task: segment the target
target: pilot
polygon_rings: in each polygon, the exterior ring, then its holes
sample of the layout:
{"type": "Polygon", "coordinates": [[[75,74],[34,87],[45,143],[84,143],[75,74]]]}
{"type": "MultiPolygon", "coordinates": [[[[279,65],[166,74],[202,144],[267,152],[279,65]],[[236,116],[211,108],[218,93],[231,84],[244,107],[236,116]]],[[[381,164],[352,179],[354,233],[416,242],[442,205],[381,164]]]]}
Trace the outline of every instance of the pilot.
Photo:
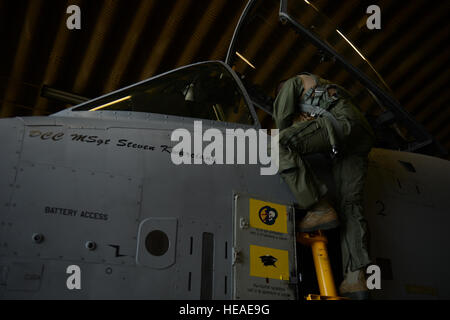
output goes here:
{"type": "Polygon", "coordinates": [[[375,136],[368,122],[353,103],[350,95],[346,90],[314,75],[304,73],[280,83],[274,105],[273,116],[277,127],[280,131],[279,139],[280,149],[280,173],[292,191],[301,209],[307,210],[307,214],[299,224],[300,232],[309,232],[334,228],[341,224],[341,245],[344,275],[344,279],[339,289],[342,296],[357,299],[364,299],[369,297],[365,279],[365,267],[371,263],[368,252],[368,226],[363,214],[363,190],[368,164],[368,155],[373,145],[375,136]],[[339,218],[335,210],[327,199],[327,188],[316,176],[304,159],[305,155],[315,153],[330,154],[333,160],[333,175],[337,187],[339,202],[338,206],[339,218]]]}

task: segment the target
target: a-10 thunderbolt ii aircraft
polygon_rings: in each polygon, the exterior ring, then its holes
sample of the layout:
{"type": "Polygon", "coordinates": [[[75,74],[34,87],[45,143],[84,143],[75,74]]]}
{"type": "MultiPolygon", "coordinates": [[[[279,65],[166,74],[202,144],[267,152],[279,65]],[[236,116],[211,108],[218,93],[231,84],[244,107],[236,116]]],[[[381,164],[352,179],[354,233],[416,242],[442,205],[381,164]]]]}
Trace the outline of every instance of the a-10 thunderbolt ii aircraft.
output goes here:
{"type": "MultiPolygon", "coordinates": [[[[46,117],[0,119],[0,299],[304,299],[304,283],[316,277],[314,272],[305,272],[306,255],[301,254],[295,233],[295,199],[279,175],[261,175],[258,165],[175,165],[171,160],[173,130],[184,127],[192,132],[194,121],[202,120],[203,129],[261,128],[262,119],[270,118],[271,96],[280,79],[268,79],[264,72],[274,66],[257,64],[261,59],[286,49],[276,46],[281,39],[288,39],[291,55],[308,59],[318,54],[321,62],[310,68],[332,81],[338,73],[372,122],[381,146],[393,144],[400,152],[376,147],[371,153],[365,199],[365,210],[371,231],[371,256],[381,271],[381,289],[372,290],[372,297],[384,299],[450,298],[449,199],[450,166],[448,161],[415,153],[421,147],[435,143],[428,133],[405,112],[365,58],[347,38],[306,1],[249,1],[236,28],[225,62],[213,61],[199,63],[174,70],[46,117]],[[272,30],[269,48],[254,46],[252,30],[257,27],[261,32],[272,30]],[[304,13],[312,13],[316,18],[314,30],[302,21],[304,13]],[[69,279],[78,272],[79,279],[69,279]]],[[[333,190],[332,180],[328,178],[326,158],[310,162],[333,190]]],[[[296,70],[292,60],[292,75],[301,70],[296,70]]],[[[194,152],[191,157],[203,157],[194,152]]]]}

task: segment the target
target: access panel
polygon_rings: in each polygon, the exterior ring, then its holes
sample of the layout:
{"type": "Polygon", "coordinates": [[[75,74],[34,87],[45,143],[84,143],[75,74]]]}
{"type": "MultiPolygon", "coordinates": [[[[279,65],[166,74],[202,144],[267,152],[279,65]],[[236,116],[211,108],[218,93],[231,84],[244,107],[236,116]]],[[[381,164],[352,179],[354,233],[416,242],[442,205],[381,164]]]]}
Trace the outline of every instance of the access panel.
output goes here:
{"type": "Polygon", "coordinates": [[[241,194],[234,194],[233,235],[233,299],[267,299],[274,300],[297,299],[297,292],[296,249],[294,211],[292,205],[269,201],[272,199],[261,199],[257,197],[241,194]]]}

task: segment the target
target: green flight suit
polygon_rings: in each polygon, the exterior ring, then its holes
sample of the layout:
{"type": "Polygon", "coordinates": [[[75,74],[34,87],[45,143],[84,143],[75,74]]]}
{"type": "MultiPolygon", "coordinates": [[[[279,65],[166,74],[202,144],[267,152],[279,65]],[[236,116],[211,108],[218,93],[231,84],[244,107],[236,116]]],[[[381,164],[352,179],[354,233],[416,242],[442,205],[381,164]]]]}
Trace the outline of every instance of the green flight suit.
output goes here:
{"type": "MultiPolygon", "coordinates": [[[[333,160],[333,173],[338,192],[339,206],[336,208],[341,222],[341,245],[344,271],[349,269],[355,271],[371,263],[368,252],[368,226],[363,214],[363,192],[368,163],[368,156],[374,141],[374,134],[369,124],[359,110],[354,106],[348,93],[340,87],[333,87],[337,90],[338,98],[331,99],[326,89],[319,107],[325,107],[334,117],[334,122],[339,124],[340,130],[336,130],[329,118],[322,116],[313,120],[298,122],[293,122],[294,117],[300,112],[300,104],[305,102],[306,97],[311,96],[314,88],[305,92],[301,78],[297,76],[286,81],[280,91],[274,103],[274,119],[277,127],[280,131],[280,174],[289,186],[301,208],[308,209],[327,193],[327,187],[318,180],[303,157],[308,154],[317,153],[330,154],[333,146],[338,142],[339,155],[333,160]]],[[[330,85],[328,81],[315,77],[319,86],[330,85]]]]}

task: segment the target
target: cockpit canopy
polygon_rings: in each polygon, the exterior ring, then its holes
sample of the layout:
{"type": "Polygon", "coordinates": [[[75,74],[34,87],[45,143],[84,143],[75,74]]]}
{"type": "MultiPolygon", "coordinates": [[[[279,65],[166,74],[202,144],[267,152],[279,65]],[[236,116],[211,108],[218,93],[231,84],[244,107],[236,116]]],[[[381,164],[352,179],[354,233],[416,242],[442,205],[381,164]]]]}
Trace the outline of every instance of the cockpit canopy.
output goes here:
{"type": "Polygon", "coordinates": [[[366,116],[376,131],[380,147],[414,151],[431,144],[433,140],[431,136],[397,101],[383,79],[360,50],[352,43],[351,34],[347,35],[318,9],[311,0],[250,0],[240,20],[227,54],[226,61],[240,76],[254,104],[260,108],[257,113],[262,127],[272,126],[270,114],[275,91],[280,82],[303,72],[309,72],[342,86],[354,96],[354,102],[366,116]]]}
{"type": "Polygon", "coordinates": [[[176,116],[211,120],[249,125],[254,125],[254,120],[242,90],[236,80],[225,65],[219,62],[209,62],[196,64],[161,75],[116,92],[112,94],[89,102],[73,109],[72,111],[101,111],[109,110],[153,113],[176,116]]]}

